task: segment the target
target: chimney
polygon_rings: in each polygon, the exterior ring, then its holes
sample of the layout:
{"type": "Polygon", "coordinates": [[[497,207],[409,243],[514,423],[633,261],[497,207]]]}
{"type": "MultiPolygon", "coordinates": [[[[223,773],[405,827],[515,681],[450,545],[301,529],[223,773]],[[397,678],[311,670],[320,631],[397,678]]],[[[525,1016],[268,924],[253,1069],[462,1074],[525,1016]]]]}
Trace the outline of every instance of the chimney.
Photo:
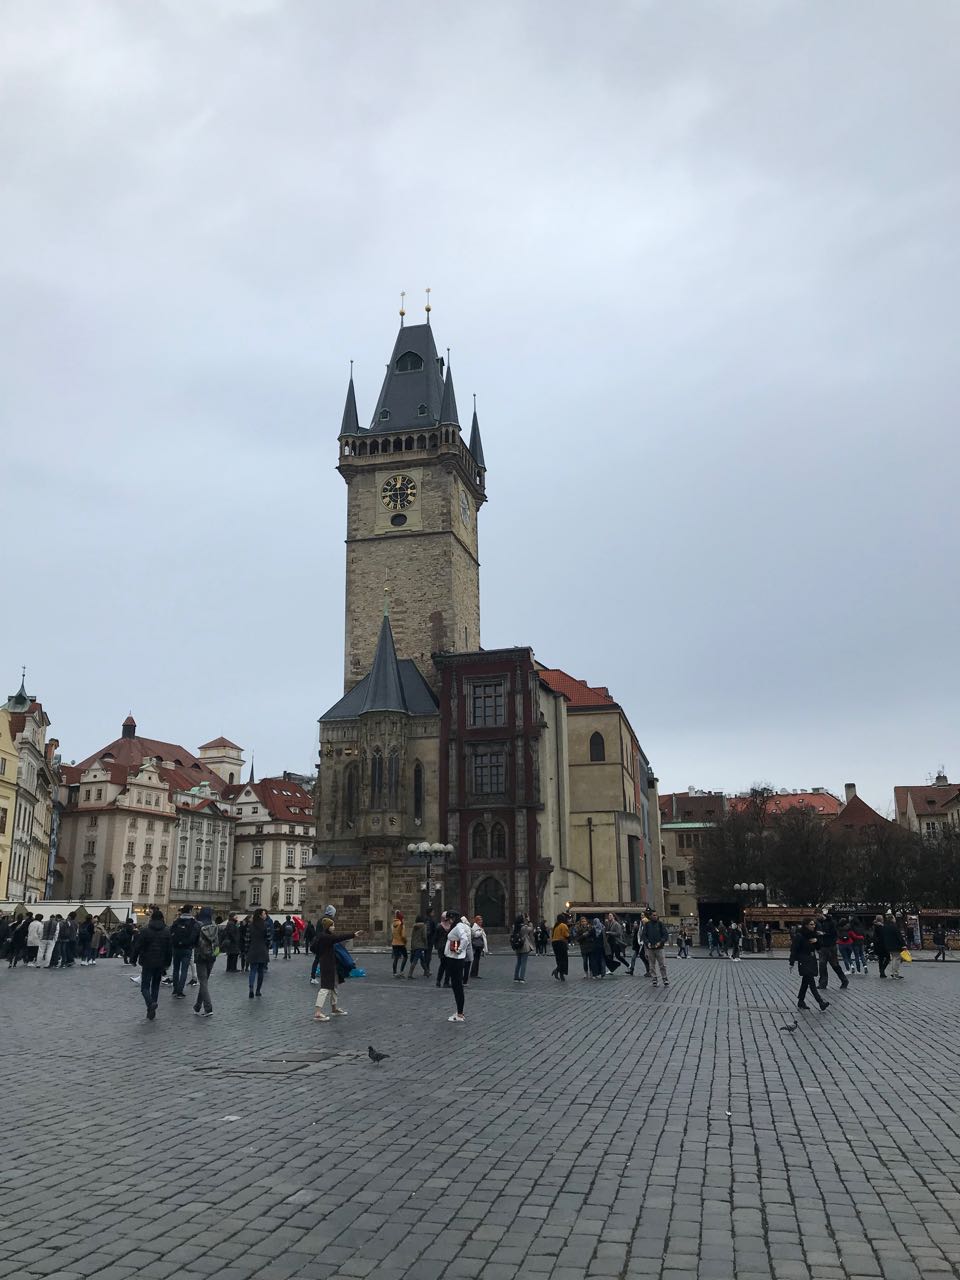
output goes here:
{"type": "Polygon", "coordinates": [[[848,803],[857,795],[856,783],[845,783],[845,802],[848,803]]]}
{"type": "Polygon", "coordinates": [[[944,786],[949,785],[946,773],[941,770],[937,774],[935,778],[935,786],[944,786]]]}
{"type": "Polygon", "coordinates": [[[695,785],[688,785],[688,796],[696,796],[696,789],[695,785]]]}

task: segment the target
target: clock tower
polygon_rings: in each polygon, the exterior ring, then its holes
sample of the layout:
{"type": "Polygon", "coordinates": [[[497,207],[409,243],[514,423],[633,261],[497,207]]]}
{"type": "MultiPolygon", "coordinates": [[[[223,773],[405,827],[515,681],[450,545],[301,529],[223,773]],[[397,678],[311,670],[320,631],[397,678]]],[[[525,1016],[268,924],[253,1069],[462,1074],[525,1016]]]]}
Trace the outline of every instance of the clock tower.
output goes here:
{"type": "Polygon", "coordinates": [[[430,323],[400,327],[369,428],[360,428],[352,373],[340,431],[338,469],[348,487],[346,552],[345,693],[372,669],[387,591],[391,625],[398,659],[413,659],[426,681],[437,690],[440,682],[431,655],[480,649],[478,513],[485,499],[485,465],[475,410],[469,440],[463,438],[451,372],[437,352],[430,323]]]}

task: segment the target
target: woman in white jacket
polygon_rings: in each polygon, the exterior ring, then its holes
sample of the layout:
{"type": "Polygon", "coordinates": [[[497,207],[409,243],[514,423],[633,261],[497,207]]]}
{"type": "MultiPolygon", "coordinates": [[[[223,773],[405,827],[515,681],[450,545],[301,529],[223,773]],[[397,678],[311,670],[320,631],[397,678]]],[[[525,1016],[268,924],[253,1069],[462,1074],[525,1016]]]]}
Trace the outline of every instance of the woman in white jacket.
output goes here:
{"type": "Polygon", "coordinates": [[[464,1022],[464,972],[471,947],[471,929],[465,918],[459,919],[456,913],[446,911],[441,924],[447,931],[447,937],[444,953],[446,964],[446,970],[450,977],[451,985],[456,1003],[456,1012],[449,1017],[448,1021],[459,1023],[464,1022]]]}

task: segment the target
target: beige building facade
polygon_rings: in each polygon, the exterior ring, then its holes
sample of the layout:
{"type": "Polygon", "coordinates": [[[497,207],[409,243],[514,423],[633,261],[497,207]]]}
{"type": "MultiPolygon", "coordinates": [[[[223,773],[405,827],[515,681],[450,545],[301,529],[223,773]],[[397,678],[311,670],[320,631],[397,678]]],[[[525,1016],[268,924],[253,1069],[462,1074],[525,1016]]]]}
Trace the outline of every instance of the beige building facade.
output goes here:
{"type": "Polygon", "coordinates": [[[181,746],[140,736],[132,716],[127,716],[119,738],[78,765],[62,768],[68,797],[60,822],[57,868],[59,876],[57,896],[106,900],[132,900],[139,915],[156,905],[168,913],[187,903],[207,905],[222,914],[232,907],[235,811],[228,794],[229,784],[207,764],[181,746]]]}
{"type": "Polygon", "coordinates": [[[287,772],[279,777],[251,781],[240,786],[233,797],[237,815],[235,835],[233,894],[235,909],[245,913],[262,905],[274,913],[300,914],[306,906],[306,878],[314,851],[315,829],[312,787],[307,780],[287,772]]]}
{"type": "Polygon", "coordinates": [[[49,752],[46,736],[50,722],[42,706],[26,689],[23,682],[18,692],[10,697],[5,705],[8,732],[17,754],[16,788],[5,895],[8,899],[30,903],[41,901],[45,897],[51,852],[56,780],[52,766],[52,744],[49,752]]]}

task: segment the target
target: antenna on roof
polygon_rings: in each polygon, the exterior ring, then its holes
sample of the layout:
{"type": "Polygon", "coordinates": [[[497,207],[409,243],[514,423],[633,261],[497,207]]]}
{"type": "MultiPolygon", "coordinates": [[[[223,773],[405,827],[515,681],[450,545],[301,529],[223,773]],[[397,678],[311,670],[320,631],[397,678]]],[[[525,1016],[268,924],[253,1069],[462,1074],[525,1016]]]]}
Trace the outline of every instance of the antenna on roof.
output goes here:
{"type": "Polygon", "coordinates": [[[353,377],[354,360],[352,358],[350,361],[350,378],[352,381],[353,377]]]}
{"type": "Polygon", "coordinates": [[[430,314],[432,309],[430,301],[430,297],[431,291],[430,287],[426,287],[426,301],[425,310],[427,317],[427,323],[430,324],[430,314]]]}
{"type": "Polygon", "coordinates": [[[403,327],[404,319],[406,313],[405,308],[405,291],[401,290],[401,303],[399,313],[401,320],[401,327],[403,327]]]}

